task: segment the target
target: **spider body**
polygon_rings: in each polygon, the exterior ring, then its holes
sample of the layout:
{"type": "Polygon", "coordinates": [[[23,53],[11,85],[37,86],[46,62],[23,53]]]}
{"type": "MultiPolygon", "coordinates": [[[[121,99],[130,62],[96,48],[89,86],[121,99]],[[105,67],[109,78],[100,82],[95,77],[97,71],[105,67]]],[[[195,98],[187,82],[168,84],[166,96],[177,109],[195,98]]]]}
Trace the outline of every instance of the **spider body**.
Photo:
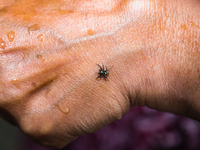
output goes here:
{"type": "Polygon", "coordinates": [[[107,75],[110,73],[108,71],[112,68],[107,69],[106,65],[105,68],[106,66],[106,70],[104,70],[104,66],[103,63],[101,67],[99,64],[95,64],[98,65],[100,67],[98,75],[99,73],[99,75],[96,79],[101,77],[102,75],[106,81],[107,79],[108,81],[107,75]]]}

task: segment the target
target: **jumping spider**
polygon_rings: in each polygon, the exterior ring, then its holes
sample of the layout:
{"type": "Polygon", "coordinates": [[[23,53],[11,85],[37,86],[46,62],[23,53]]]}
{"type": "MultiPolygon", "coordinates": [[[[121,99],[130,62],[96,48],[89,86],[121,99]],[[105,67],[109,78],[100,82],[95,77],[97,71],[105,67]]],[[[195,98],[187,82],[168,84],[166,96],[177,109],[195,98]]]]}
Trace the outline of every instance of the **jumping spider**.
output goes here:
{"type": "Polygon", "coordinates": [[[107,80],[109,79],[105,76],[109,74],[109,72],[108,72],[112,67],[108,69],[107,68],[105,65],[106,69],[107,70],[104,70],[104,66],[103,63],[101,67],[99,64],[95,64],[98,65],[100,67],[99,71],[98,75],[99,73],[99,75],[96,79],[101,77],[102,75],[106,81],[107,80]]]}

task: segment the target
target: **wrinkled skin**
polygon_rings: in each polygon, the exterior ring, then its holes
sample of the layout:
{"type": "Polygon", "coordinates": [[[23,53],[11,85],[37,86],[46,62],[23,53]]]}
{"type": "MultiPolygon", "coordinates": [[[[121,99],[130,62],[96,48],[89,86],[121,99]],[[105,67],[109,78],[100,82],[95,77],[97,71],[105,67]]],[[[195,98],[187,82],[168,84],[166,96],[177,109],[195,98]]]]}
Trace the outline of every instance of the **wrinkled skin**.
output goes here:
{"type": "Polygon", "coordinates": [[[20,0],[0,0],[0,104],[1,116],[9,122],[18,126],[23,132],[42,145],[61,148],[81,135],[93,132],[121,117],[128,111],[131,106],[146,106],[157,110],[171,112],[200,120],[200,43],[200,0],[161,0],[157,1],[151,0],[109,0],[108,2],[100,0],[20,0]],[[99,68],[96,63],[105,65],[110,68],[107,82],[104,78],[97,79],[99,68]]]}

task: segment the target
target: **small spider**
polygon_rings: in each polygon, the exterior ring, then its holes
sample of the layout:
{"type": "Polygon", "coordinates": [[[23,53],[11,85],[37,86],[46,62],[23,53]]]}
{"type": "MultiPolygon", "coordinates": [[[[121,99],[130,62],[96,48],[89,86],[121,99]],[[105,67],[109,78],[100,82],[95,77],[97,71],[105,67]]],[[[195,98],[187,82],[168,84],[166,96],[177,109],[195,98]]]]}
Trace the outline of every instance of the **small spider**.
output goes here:
{"type": "Polygon", "coordinates": [[[99,64],[95,64],[98,65],[100,67],[99,71],[98,75],[99,73],[99,75],[96,79],[101,77],[102,75],[106,81],[107,80],[109,79],[105,76],[109,74],[109,72],[108,72],[112,67],[108,69],[107,68],[105,65],[106,69],[105,71],[104,69],[104,65],[102,63],[102,68],[99,64]]]}

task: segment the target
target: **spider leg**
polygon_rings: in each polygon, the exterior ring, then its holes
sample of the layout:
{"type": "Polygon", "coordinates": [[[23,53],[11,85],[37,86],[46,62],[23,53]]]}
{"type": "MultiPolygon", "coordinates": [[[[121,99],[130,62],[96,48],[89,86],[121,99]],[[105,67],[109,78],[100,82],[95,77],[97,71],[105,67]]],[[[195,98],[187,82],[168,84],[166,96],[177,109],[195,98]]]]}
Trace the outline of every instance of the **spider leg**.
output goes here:
{"type": "Polygon", "coordinates": [[[103,72],[104,70],[104,66],[102,62],[103,72]]]}
{"type": "Polygon", "coordinates": [[[106,67],[106,71],[110,70],[112,67],[108,69],[106,67]]]}
{"type": "Polygon", "coordinates": [[[107,80],[109,79],[104,75],[103,76],[105,80],[107,80]]]}
{"type": "Polygon", "coordinates": [[[101,68],[98,70],[102,70],[102,67],[98,64],[96,62],[96,66],[97,65],[101,68]]]}
{"type": "Polygon", "coordinates": [[[100,74],[96,79],[101,77],[101,74],[100,74]]]}

